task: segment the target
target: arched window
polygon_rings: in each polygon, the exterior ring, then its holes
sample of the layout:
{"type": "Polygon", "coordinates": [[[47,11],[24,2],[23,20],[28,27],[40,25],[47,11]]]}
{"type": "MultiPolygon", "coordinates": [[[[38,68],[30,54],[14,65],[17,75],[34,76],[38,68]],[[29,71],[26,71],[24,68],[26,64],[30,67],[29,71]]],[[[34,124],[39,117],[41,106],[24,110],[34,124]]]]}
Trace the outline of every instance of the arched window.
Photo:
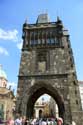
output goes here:
{"type": "Polygon", "coordinates": [[[51,44],[54,44],[55,43],[55,39],[53,38],[51,38],[51,44]]]}

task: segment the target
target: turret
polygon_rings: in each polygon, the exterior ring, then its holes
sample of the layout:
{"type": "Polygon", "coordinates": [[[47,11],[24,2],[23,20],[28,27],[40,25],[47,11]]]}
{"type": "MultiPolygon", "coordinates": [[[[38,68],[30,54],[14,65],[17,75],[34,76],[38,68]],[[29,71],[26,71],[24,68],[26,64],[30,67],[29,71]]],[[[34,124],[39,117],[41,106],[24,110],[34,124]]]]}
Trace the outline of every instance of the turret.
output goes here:
{"type": "Polygon", "coordinates": [[[0,65],[0,87],[6,87],[7,85],[7,76],[4,70],[3,69],[2,65],[0,65]]]}

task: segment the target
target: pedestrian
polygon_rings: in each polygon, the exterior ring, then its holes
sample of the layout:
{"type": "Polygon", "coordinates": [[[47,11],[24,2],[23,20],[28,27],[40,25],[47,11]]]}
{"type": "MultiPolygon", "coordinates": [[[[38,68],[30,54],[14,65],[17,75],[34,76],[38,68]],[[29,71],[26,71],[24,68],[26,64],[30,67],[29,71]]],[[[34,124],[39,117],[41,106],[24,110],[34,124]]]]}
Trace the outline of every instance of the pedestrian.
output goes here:
{"type": "Polygon", "coordinates": [[[35,125],[37,119],[36,118],[32,118],[31,125],[35,125]]]}
{"type": "Polygon", "coordinates": [[[25,120],[25,121],[24,125],[29,125],[29,121],[27,117],[25,120]]]}
{"type": "Polygon", "coordinates": [[[4,123],[7,123],[1,119],[3,118],[0,118],[0,125],[4,125],[4,123]]]}
{"type": "Polygon", "coordinates": [[[14,122],[15,125],[22,125],[22,118],[18,116],[17,116],[16,120],[14,122]]]}
{"type": "Polygon", "coordinates": [[[47,120],[48,119],[44,118],[42,120],[42,125],[47,125],[47,120]]]}
{"type": "Polygon", "coordinates": [[[0,117],[0,125],[2,125],[4,123],[2,119],[0,117]]]}
{"type": "Polygon", "coordinates": [[[72,125],[76,125],[75,121],[72,121],[72,125]]]}
{"type": "Polygon", "coordinates": [[[14,121],[13,118],[10,117],[7,122],[7,125],[14,125],[14,121]]]}
{"type": "Polygon", "coordinates": [[[57,120],[57,125],[62,125],[63,123],[63,119],[60,117],[58,117],[57,120]]]}
{"type": "Polygon", "coordinates": [[[22,119],[22,125],[24,125],[25,124],[26,116],[23,116],[22,119]]]}

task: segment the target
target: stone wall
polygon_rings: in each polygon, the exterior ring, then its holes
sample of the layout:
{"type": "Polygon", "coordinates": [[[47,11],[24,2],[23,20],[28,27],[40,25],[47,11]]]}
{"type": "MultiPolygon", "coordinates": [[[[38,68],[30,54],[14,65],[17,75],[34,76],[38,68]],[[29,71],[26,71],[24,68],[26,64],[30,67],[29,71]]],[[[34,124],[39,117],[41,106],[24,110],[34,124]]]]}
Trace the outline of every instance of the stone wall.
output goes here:
{"type": "MultiPolygon", "coordinates": [[[[23,47],[27,46],[26,47],[26,48],[27,49],[23,48],[21,56],[21,60],[20,65],[18,80],[18,91],[17,89],[18,96],[17,100],[18,99],[16,107],[17,112],[18,112],[22,115],[28,115],[28,117],[31,117],[33,113],[33,108],[36,101],[42,94],[46,93],[52,96],[55,100],[58,105],[59,109],[59,113],[60,115],[64,120],[64,125],[71,124],[72,121],[74,121],[79,125],[82,123],[81,120],[80,115],[82,111],[80,96],[79,91],[78,83],[76,74],[75,65],[74,61],[73,54],[70,43],[69,36],[66,31],[62,30],[62,24],[57,24],[58,26],[55,27],[56,31],[56,36],[60,43],[60,45],[58,46],[50,44],[45,46],[42,44],[43,45],[26,46],[26,45],[27,41],[28,41],[29,37],[24,36],[27,40],[23,42],[25,43],[23,47]],[[42,72],[38,70],[38,61],[41,61],[42,58],[45,62],[46,60],[46,70],[42,72]],[[41,56],[44,51],[43,58],[41,56]],[[58,31],[61,30],[60,32],[58,31]],[[62,33],[63,31],[63,35],[62,33]],[[38,55],[39,53],[39,57],[38,55]]],[[[26,30],[24,31],[28,32],[29,26],[23,29],[26,30]]],[[[55,24],[48,24],[48,27],[52,25],[54,29],[55,24]]],[[[61,23],[61,21],[57,22],[60,23],[61,23]]],[[[35,30],[34,26],[33,29],[35,30]]],[[[52,26],[51,29],[52,31],[52,26]]]]}

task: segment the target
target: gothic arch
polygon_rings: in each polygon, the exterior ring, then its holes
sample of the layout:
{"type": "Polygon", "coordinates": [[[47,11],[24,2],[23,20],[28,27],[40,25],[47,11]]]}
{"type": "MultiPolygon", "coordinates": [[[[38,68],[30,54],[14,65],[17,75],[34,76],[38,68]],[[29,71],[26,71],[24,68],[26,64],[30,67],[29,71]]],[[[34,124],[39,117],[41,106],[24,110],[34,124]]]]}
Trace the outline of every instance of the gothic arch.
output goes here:
{"type": "Polygon", "coordinates": [[[39,82],[37,83],[36,83],[32,86],[27,94],[29,93],[29,97],[28,95],[26,101],[27,101],[26,114],[28,117],[32,117],[33,113],[33,111],[34,105],[38,98],[42,95],[46,93],[47,94],[54,98],[54,100],[55,100],[57,104],[59,109],[59,113],[60,117],[62,117],[63,119],[65,110],[64,106],[64,102],[60,92],[56,89],[58,88],[55,89],[51,84],[43,82],[39,82]]]}

